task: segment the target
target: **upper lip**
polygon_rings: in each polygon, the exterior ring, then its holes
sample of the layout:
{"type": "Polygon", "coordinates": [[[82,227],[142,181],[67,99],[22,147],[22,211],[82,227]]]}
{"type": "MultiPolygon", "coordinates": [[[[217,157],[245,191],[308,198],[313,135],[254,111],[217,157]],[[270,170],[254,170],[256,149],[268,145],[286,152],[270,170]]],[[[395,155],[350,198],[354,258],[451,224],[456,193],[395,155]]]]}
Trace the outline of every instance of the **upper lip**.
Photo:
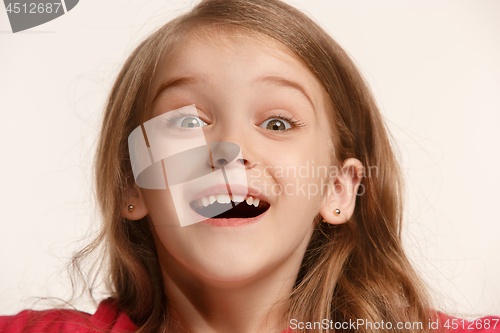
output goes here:
{"type": "Polygon", "coordinates": [[[251,196],[255,198],[259,198],[259,199],[268,203],[270,202],[265,195],[263,195],[262,191],[259,189],[243,185],[233,184],[228,185],[224,184],[220,184],[205,189],[197,193],[192,197],[191,202],[205,196],[212,195],[218,195],[222,194],[229,195],[227,194],[245,196],[243,197],[251,196]],[[229,186],[229,191],[227,190],[229,186]]]}

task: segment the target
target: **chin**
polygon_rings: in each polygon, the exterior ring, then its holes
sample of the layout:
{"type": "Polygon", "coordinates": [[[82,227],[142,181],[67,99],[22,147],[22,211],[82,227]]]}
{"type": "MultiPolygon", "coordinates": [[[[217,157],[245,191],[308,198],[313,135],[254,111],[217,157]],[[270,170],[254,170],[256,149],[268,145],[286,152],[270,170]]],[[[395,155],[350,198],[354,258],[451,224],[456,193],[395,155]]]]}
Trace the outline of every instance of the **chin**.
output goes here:
{"type": "Polygon", "coordinates": [[[269,258],[264,258],[254,250],[251,254],[246,251],[240,251],[233,249],[233,251],[219,253],[210,258],[211,260],[205,256],[202,261],[203,262],[196,265],[196,269],[200,275],[214,282],[229,283],[247,282],[260,276],[266,269],[265,264],[269,258]]]}

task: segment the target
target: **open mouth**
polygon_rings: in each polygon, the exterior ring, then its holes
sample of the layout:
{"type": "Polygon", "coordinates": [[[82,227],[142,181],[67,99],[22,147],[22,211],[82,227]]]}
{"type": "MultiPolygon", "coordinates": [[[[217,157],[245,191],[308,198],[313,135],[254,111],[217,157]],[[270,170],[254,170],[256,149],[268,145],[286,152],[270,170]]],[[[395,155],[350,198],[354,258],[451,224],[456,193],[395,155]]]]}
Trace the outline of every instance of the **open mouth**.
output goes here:
{"type": "Polygon", "coordinates": [[[203,197],[193,201],[190,204],[191,208],[199,214],[208,218],[250,218],[258,216],[269,210],[270,204],[258,198],[255,198],[251,196],[246,197],[235,195],[231,195],[222,194],[220,195],[212,195],[203,197]]]}

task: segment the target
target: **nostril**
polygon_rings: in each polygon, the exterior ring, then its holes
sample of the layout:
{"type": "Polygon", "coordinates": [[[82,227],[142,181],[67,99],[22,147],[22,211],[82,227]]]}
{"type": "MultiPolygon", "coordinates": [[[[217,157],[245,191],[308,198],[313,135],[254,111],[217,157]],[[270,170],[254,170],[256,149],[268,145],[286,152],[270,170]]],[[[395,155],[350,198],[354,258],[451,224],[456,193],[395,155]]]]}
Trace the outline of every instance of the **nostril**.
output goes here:
{"type": "Polygon", "coordinates": [[[224,166],[229,163],[227,161],[226,159],[219,159],[215,162],[217,162],[217,164],[221,166],[224,166]]]}
{"type": "Polygon", "coordinates": [[[249,161],[245,159],[238,159],[237,161],[247,168],[247,169],[251,168],[251,165],[249,161]]]}

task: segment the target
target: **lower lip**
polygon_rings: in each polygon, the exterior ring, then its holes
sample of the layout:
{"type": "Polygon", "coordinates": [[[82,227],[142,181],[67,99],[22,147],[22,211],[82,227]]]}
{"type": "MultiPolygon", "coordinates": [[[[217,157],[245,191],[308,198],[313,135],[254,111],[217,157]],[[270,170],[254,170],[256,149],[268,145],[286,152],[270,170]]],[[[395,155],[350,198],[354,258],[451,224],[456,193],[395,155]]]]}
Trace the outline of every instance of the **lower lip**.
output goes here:
{"type": "Polygon", "coordinates": [[[266,214],[269,209],[267,211],[255,217],[249,218],[211,218],[201,221],[200,223],[217,227],[240,227],[255,223],[261,220],[265,214],[266,214]]]}

